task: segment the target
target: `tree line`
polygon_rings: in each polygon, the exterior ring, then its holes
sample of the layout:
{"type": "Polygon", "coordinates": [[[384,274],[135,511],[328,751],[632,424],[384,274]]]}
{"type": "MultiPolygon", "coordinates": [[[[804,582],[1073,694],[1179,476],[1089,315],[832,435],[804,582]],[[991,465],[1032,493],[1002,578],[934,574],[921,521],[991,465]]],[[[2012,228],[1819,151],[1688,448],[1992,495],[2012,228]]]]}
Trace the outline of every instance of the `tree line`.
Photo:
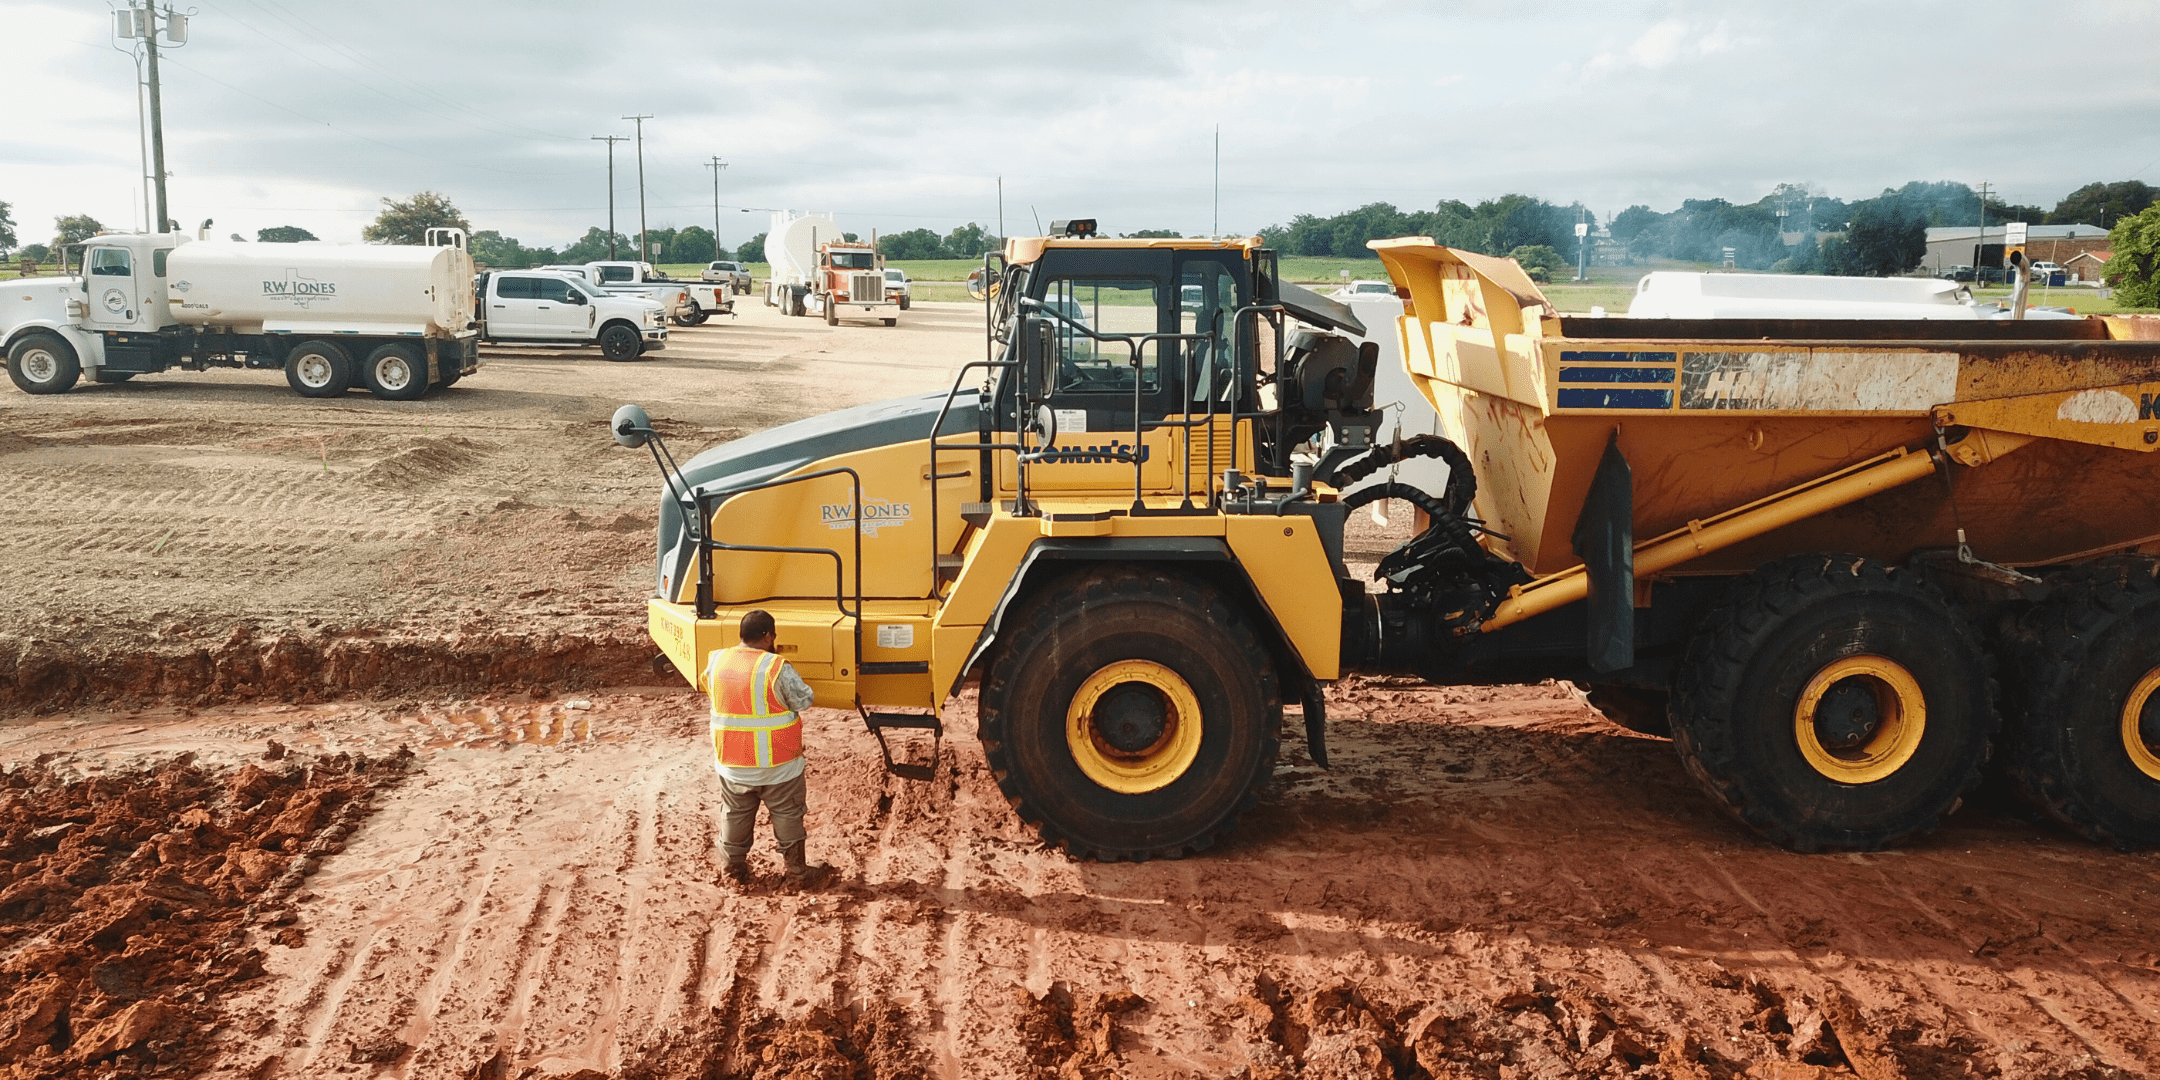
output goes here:
{"type": "MultiPolygon", "coordinates": [[[[1739,268],[1800,273],[1879,275],[1904,273],[1921,265],[1927,227],[1978,224],[1983,206],[1980,194],[1963,183],[1914,181],[1867,199],[1847,202],[1806,184],[1781,184],[1753,203],[1736,204],[1723,199],[1690,199],[1664,214],[1639,203],[1616,214],[1605,224],[1623,262],[1656,258],[1722,263],[1728,250],[1739,268]]],[[[1580,202],[1562,206],[1530,195],[1510,194],[1473,205],[1445,199],[1428,211],[1403,211],[1388,203],[1375,203],[1329,217],[1304,214],[1260,231],[1269,244],[1286,255],[1372,257],[1367,240],[1410,235],[1430,236],[1440,244],[1497,256],[1543,247],[1564,255],[1576,254],[1575,224],[1596,222],[1580,202]]],[[[2147,210],[2160,195],[2160,189],[2136,180],[2085,185],[2059,201],[2054,209],[2008,204],[1991,196],[1984,203],[1988,222],[2021,220],[2037,224],[2089,223],[2105,228],[2147,210]]]]}

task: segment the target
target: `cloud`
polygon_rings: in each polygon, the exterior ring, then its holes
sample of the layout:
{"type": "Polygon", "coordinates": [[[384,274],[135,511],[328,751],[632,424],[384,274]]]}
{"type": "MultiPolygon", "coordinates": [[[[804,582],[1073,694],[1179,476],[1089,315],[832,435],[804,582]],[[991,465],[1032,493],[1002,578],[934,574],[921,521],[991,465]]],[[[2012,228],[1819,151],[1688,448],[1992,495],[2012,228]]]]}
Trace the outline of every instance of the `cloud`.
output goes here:
{"type": "MultiPolygon", "coordinates": [[[[979,9],[860,3],[804,9],[648,0],[631,9],[591,4],[448,4],[427,0],[317,6],[276,0],[200,0],[192,39],[164,68],[171,199],[183,220],[216,217],[221,232],[291,224],[352,241],[383,199],[430,188],[448,194],[476,223],[533,244],[563,244],[608,216],[607,155],[591,135],[633,134],[624,114],[644,113],[645,218],[654,225],[712,224],[714,154],[730,164],[719,178],[723,239],[736,244],[763,228],[763,207],[833,210],[855,231],[995,225],[1001,176],[1007,229],[1091,214],[1115,232],[1148,227],[1203,233],[1217,221],[1214,131],[1222,127],[1221,228],[1239,231],[1379,200],[1415,208],[1518,191],[1610,211],[1641,201],[1666,210],[1688,196],[1752,201],[1778,181],[1813,180],[1841,198],[1862,197],[1915,178],[1989,180],[2018,201],[2048,204],[2082,183],[2125,178],[2160,153],[2160,84],[2134,79],[2051,78],[1991,83],[1980,75],[2032,64],[2026,43],[1938,4],[1781,6],[1666,0],[1560,7],[1471,0],[1442,6],[1358,2],[1322,9],[1204,0],[1164,4],[1108,0],[983,18],[979,9]]],[[[143,220],[132,61],[109,47],[104,5],[88,0],[0,4],[19,106],[0,130],[0,193],[25,236],[40,235],[55,215],[87,212],[121,226],[143,220]]],[[[2098,2],[2051,13],[2055,35],[2080,42],[2081,72],[2142,71],[2156,42],[2160,8],[2098,2]]],[[[617,227],[637,223],[636,147],[616,146],[617,227]]]]}

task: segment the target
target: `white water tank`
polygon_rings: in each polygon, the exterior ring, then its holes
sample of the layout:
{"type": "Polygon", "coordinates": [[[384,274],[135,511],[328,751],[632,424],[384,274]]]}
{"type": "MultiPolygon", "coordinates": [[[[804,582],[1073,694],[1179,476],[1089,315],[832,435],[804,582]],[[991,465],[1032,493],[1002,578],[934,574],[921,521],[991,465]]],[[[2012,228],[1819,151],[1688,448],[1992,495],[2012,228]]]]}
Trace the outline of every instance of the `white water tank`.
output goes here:
{"type": "Polygon", "coordinates": [[[321,243],[263,243],[200,241],[178,246],[169,255],[165,294],[171,315],[182,324],[226,328],[238,333],[297,332],[457,335],[474,316],[473,267],[469,254],[461,247],[321,243]]]}
{"type": "Polygon", "coordinates": [[[796,213],[782,210],[774,212],[765,243],[766,258],[771,268],[771,280],[778,284],[803,285],[811,283],[816,276],[817,250],[820,245],[842,239],[842,233],[835,218],[830,214],[796,213]]]}
{"type": "Polygon", "coordinates": [[[1978,320],[1979,316],[1958,282],[1934,278],[1884,278],[1773,274],[1718,273],[1659,271],[1644,276],[1627,314],[1635,318],[1737,319],[1741,318],[1978,320]]]}

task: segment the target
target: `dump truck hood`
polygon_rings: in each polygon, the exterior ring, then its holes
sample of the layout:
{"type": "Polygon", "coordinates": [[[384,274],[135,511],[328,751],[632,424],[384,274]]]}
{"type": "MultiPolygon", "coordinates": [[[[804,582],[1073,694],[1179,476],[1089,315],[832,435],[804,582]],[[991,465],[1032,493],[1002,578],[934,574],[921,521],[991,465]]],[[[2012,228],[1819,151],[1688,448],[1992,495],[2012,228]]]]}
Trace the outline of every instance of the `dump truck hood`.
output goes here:
{"type": "MultiPolygon", "coordinates": [[[[948,395],[940,391],[848,408],[758,432],[699,453],[682,466],[682,477],[695,491],[710,493],[768,481],[845,454],[926,439],[948,395]]],[[[672,596],[677,583],[690,570],[696,548],[683,542],[683,507],[677,496],[664,486],[661,492],[657,544],[656,584],[661,596],[672,596]]],[[[973,393],[955,395],[940,432],[944,435],[972,433],[978,430],[978,404],[973,393]]]]}

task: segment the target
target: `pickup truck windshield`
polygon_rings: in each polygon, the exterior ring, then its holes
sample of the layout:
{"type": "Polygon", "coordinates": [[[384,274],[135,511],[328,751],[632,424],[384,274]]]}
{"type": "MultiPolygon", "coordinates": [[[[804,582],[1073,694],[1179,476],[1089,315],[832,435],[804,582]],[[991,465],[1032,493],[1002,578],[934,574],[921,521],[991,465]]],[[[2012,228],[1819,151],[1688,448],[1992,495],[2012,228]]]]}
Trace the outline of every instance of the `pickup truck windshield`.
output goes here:
{"type": "Polygon", "coordinates": [[[874,269],[874,254],[866,251],[836,251],[830,253],[831,265],[838,269],[874,269]]]}

